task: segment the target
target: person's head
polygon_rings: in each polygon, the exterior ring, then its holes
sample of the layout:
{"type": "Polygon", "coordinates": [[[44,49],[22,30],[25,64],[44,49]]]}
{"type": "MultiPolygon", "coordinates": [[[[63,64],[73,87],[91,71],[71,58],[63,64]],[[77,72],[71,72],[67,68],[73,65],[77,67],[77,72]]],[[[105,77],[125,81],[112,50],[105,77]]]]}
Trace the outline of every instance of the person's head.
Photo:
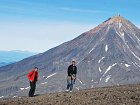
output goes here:
{"type": "Polygon", "coordinates": [[[76,66],[74,65],[76,65],[76,61],[74,60],[72,60],[72,65],[76,66]]]}
{"type": "Polygon", "coordinates": [[[34,70],[37,71],[38,71],[38,67],[35,67],[34,70]]]}

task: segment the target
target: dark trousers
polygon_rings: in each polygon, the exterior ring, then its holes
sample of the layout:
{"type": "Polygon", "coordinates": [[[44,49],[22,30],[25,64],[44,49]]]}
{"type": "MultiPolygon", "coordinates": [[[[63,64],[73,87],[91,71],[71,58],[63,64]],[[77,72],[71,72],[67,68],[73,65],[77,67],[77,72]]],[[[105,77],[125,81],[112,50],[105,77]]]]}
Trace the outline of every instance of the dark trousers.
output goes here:
{"type": "Polygon", "coordinates": [[[35,92],[36,84],[36,82],[30,82],[30,86],[29,97],[33,97],[35,92]]]}

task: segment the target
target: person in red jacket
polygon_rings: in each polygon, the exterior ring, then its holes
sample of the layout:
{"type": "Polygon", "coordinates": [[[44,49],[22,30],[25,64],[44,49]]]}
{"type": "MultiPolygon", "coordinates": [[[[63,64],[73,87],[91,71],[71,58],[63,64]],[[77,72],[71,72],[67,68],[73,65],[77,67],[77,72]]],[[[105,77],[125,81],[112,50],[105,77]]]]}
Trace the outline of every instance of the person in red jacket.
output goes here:
{"type": "Polygon", "coordinates": [[[36,66],[32,71],[28,73],[28,78],[30,82],[30,86],[29,97],[33,97],[35,92],[36,87],[36,83],[38,80],[39,75],[38,72],[38,68],[36,66]]]}

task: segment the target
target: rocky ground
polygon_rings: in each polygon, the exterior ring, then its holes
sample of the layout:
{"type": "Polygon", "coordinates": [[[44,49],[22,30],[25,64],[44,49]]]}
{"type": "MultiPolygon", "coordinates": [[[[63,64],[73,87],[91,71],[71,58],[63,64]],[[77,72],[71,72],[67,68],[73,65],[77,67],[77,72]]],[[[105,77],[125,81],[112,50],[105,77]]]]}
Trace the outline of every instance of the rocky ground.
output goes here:
{"type": "Polygon", "coordinates": [[[62,93],[55,93],[43,95],[39,95],[34,97],[29,98],[29,97],[16,98],[2,99],[0,101],[0,105],[140,105],[140,85],[126,85],[124,86],[119,86],[103,88],[98,88],[87,90],[76,91],[71,93],[64,92],[62,93]]]}

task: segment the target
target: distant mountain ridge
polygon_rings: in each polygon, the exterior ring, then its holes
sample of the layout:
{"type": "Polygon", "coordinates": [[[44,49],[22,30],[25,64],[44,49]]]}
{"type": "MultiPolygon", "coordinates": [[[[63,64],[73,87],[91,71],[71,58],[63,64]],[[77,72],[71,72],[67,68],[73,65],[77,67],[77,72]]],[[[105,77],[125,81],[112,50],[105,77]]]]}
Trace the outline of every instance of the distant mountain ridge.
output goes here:
{"type": "Polygon", "coordinates": [[[16,62],[11,62],[7,63],[3,62],[0,62],[0,67],[5,66],[11,64],[16,62]]]}
{"type": "Polygon", "coordinates": [[[14,50],[12,51],[0,51],[0,67],[3,66],[16,62],[28,57],[34,55],[38,53],[26,51],[14,50]]]}
{"type": "Polygon", "coordinates": [[[28,93],[29,87],[27,76],[27,73],[35,66],[39,67],[40,77],[37,87],[37,93],[41,93],[60,92],[65,90],[66,88],[67,68],[70,64],[72,59],[76,59],[78,70],[77,79],[75,87],[76,90],[92,88],[97,87],[102,87],[118,85],[132,84],[136,84],[140,83],[140,29],[138,28],[132,23],[121,16],[113,16],[105,21],[101,24],[94,28],[80,35],[74,39],[64,43],[43,53],[32,56],[15,63],[0,68],[0,95],[3,96],[24,95],[28,93]]]}

